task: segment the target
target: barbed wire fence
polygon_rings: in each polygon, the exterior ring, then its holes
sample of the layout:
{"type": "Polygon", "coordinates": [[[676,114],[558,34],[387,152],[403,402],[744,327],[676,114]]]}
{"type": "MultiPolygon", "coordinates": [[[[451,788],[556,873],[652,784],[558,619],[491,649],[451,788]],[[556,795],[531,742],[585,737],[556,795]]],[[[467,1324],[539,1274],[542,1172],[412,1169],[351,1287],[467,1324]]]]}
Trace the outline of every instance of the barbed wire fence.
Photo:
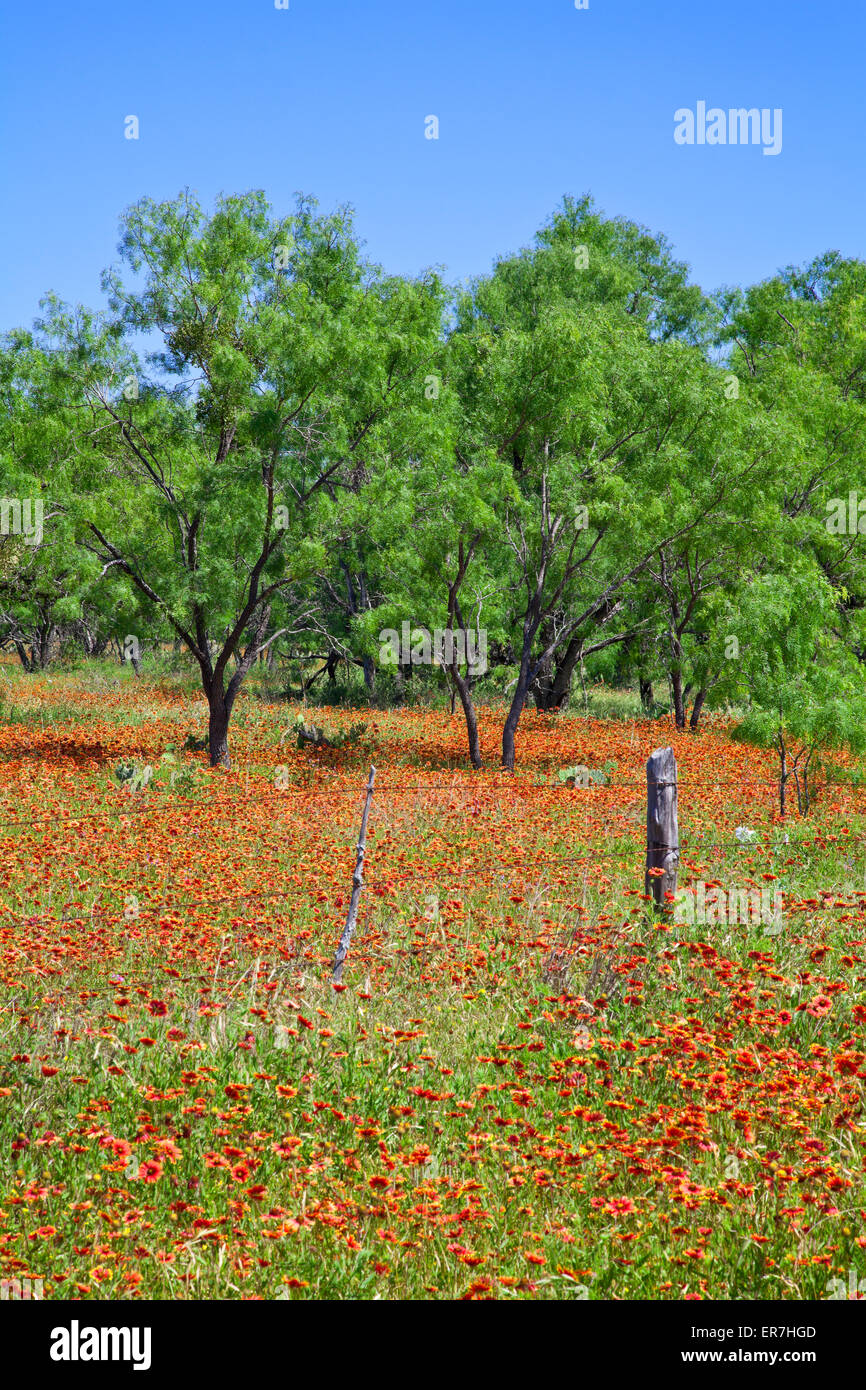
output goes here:
{"type": "MultiPolygon", "coordinates": [[[[368,888],[381,899],[403,886],[421,881],[428,887],[446,872],[452,881],[447,890],[451,894],[466,892],[461,882],[470,876],[474,881],[497,878],[508,888],[524,882],[529,869],[534,873],[550,871],[598,870],[605,865],[622,865],[622,851],[605,852],[590,844],[583,854],[542,857],[536,854],[499,856],[494,864],[439,863],[435,874],[429,869],[413,870],[373,863],[373,882],[368,888]]],[[[78,829],[81,824],[166,814],[175,815],[183,808],[204,810],[209,821],[217,810],[233,815],[242,807],[283,802],[287,797],[297,810],[309,799],[336,796],[370,800],[371,790],[331,785],[291,785],[275,790],[269,782],[268,790],[204,801],[201,797],[181,798],[169,794],[165,801],[136,806],[105,807],[93,812],[60,814],[0,822],[0,829],[32,829],[36,824],[78,829]]],[[[136,900],[134,915],[95,906],[77,915],[66,910],[79,905],[72,901],[65,903],[62,915],[18,911],[0,903],[0,912],[23,927],[72,927],[83,923],[123,925],[127,930],[141,918],[169,918],[188,908],[200,913],[291,901],[292,895],[284,889],[227,896],[223,894],[182,897],[170,893],[161,904],[142,907],[136,900]]],[[[481,791],[510,791],[514,797],[548,794],[562,789],[562,783],[533,784],[508,780],[480,783],[474,780],[394,783],[376,787],[376,796],[441,793],[452,801],[456,794],[477,803],[481,791]]],[[[759,852],[790,854],[810,847],[812,841],[791,842],[779,826],[780,838],[762,841],[749,837],[726,840],[697,837],[672,846],[683,858],[700,850],[736,848],[751,856],[759,852]]],[[[50,993],[87,997],[138,988],[150,989],[157,971],[176,971],[176,965],[159,965],[147,979],[122,976],[100,989],[89,985],[71,985],[50,993]]],[[[623,779],[580,786],[580,797],[592,802],[605,799],[605,794],[646,788],[648,798],[669,782],[651,777],[648,764],[648,777],[640,783],[623,779]]],[[[687,778],[678,782],[680,789],[704,791],[734,787],[778,786],[778,778],[727,778],[687,778]]],[[[866,899],[866,888],[849,892],[853,901],[839,900],[836,892],[822,892],[819,898],[789,904],[789,912],[857,908],[856,899],[866,899]]],[[[821,835],[821,849],[832,843],[851,846],[866,843],[866,835],[821,835]]],[[[252,919],[236,924],[244,929],[271,925],[264,910],[252,919]]],[[[34,977],[45,981],[58,973],[33,964],[34,977]]],[[[235,987],[250,975],[250,968],[236,981],[223,980],[223,987],[235,987]]],[[[275,963],[278,969],[297,956],[297,948],[275,963]]],[[[257,978],[264,966],[275,964],[256,959],[257,978]]],[[[442,850],[466,848],[445,842],[438,847],[442,850]]],[[[625,891],[648,901],[648,895],[634,889],[625,891]]],[[[831,784],[851,787],[851,782],[841,779],[831,784]]],[[[543,947],[546,943],[539,940],[525,945],[543,947]]],[[[296,944],[312,933],[298,933],[296,944]]],[[[450,810],[466,809],[452,803],[450,810]]],[[[4,917],[0,915],[0,931],[4,926],[4,917]]]]}

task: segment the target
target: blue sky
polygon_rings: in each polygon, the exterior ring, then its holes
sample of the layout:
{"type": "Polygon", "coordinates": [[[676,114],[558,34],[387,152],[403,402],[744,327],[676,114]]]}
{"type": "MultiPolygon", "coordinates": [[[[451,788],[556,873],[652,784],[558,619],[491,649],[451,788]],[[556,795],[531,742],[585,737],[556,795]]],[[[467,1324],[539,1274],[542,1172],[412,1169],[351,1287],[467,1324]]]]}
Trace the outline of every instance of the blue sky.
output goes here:
{"type": "Polygon", "coordinates": [[[209,203],[218,192],[264,187],[278,213],[290,210],[296,190],[317,196],[324,207],[351,202],[369,255],[393,271],[412,273],[439,264],[453,281],[488,269],[495,255],[525,245],[566,192],[591,191],[607,214],[623,214],[666,234],[704,288],[758,279],[831,248],[866,258],[862,65],[866,24],[862,0],[823,0],[822,5],[746,0],[699,6],[692,0],[593,0],[580,12],[571,0],[294,0],[278,11],[273,0],[36,1],[7,6],[0,27],[0,178],[6,212],[0,224],[0,330],[32,320],[43,292],[98,305],[100,270],[116,258],[118,214],[139,196],[172,197],[187,184],[209,203]],[[679,146],[673,141],[674,112],[702,100],[711,106],[783,109],[783,147],[778,157],[751,146],[679,146]],[[124,117],[139,117],[140,139],[124,139],[124,117]],[[439,140],[424,139],[428,115],[440,118],[439,140]]]}

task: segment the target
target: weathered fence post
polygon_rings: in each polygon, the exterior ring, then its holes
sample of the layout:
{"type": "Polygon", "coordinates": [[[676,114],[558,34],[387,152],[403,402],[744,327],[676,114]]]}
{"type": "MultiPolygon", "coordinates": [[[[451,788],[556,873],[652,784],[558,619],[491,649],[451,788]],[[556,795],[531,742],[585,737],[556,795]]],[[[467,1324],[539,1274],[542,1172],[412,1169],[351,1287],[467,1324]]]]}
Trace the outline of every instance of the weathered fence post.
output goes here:
{"type": "Polygon", "coordinates": [[[652,894],[657,906],[662,907],[671,900],[665,900],[664,893],[676,893],[679,856],[677,791],[677,768],[673,748],[667,747],[653,752],[646,765],[647,779],[647,836],[645,894],[652,894]],[[650,875],[651,868],[664,870],[661,875],[650,875]]]}
{"type": "Polygon", "coordinates": [[[372,800],[376,768],[371,766],[357,850],[356,864],[352,882],[353,886],[347,920],[335,955],[332,978],[333,983],[339,983],[344,964],[355,927],[362,884],[363,868],[368,818],[372,800]]]}

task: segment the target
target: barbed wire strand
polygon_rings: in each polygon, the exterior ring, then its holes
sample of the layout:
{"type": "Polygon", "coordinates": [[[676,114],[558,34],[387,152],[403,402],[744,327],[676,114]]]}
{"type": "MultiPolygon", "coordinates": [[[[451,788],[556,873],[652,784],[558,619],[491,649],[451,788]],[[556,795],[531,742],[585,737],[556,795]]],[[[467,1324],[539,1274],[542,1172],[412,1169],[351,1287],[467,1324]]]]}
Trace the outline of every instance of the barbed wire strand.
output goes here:
{"type": "MultiPolygon", "coordinates": [[[[269,797],[258,795],[225,798],[219,801],[207,801],[201,798],[178,799],[142,806],[103,808],[97,811],[22,818],[0,822],[0,829],[32,828],[39,825],[61,824],[73,830],[86,821],[146,816],[200,808],[209,814],[222,808],[233,809],[266,801],[274,805],[289,793],[296,793],[301,801],[306,798],[345,795],[361,800],[365,794],[364,788],[326,787],[313,788],[291,787],[279,788],[269,797]]],[[[462,786],[447,787],[437,783],[376,787],[375,795],[386,794],[398,795],[421,791],[453,795],[458,792],[473,794],[477,800],[480,787],[462,786]]],[[[720,787],[741,786],[779,786],[777,779],[722,782],[681,782],[677,785],[683,790],[707,790],[720,787]]],[[[518,794],[532,795],[558,791],[564,785],[559,783],[546,786],[527,786],[520,784],[496,783],[488,788],[490,792],[512,791],[518,794]]],[[[647,784],[642,782],[590,786],[573,789],[590,793],[645,789],[647,784]]],[[[819,783],[819,789],[834,786],[848,787],[852,791],[866,790],[844,781],[819,783]]],[[[651,785],[665,786],[669,783],[660,782],[651,785]]]]}

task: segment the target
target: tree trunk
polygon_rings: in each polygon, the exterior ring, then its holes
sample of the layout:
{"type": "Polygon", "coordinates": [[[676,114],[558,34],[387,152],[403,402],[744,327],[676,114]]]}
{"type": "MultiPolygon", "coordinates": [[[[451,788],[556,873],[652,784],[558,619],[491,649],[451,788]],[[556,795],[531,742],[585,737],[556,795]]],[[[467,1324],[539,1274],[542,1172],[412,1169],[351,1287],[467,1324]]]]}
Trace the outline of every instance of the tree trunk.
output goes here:
{"type": "Polygon", "coordinates": [[[549,711],[560,710],[568,702],[575,670],[579,660],[583,644],[583,640],[575,634],[570,640],[565,650],[557,661],[544,708],[549,711]]]}
{"type": "Polygon", "coordinates": [[[460,698],[465,717],[470,758],[473,768],[480,769],[482,765],[476,712],[474,707],[469,680],[463,677],[460,673],[455,662],[450,669],[450,674],[460,698]]]}
{"type": "Polygon", "coordinates": [[[532,693],[536,709],[540,712],[548,712],[552,706],[552,697],[553,683],[549,659],[543,665],[542,669],[532,687],[532,693]]]}
{"type": "Polygon", "coordinates": [[[227,705],[223,692],[209,696],[209,741],[208,746],[210,767],[222,766],[230,770],[231,762],[227,738],[231,710],[227,705]]]}
{"type": "Polygon", "coordinates": [[[238,645],[240,634],[236,632],[223,648],[214,668],[211,664],[210,644],[203,635],[199,645],[202,654],[199,658],[203,689],[209,705],[209,759],[211,767],[222,766],[228,770],[231,766],[227,736],[233,705],[242,684],[257,657],[270,617],[270,605],[265,605],[251,619],[247,628],[248,644],[242,656],[238,656],[238,645]],[[227,663],[233,656],[236,662],[236,668],[226,688],[224,677],[227,663]]]}
{"type": "MultiPolygon", "coordinates": [[[[543,659],[532,683],[532,692],[536,708],[540,712],[548,711],[552,705],[553,686],[554,674],[552,653],[543,659]]],[[[542,647],[546,646],[549,639],[549,625],[545,624],[541,629],[540,642],[542,647]]]]}
{"type": "Polygon", "coordinates": [[[516,688],[503,730],[502,753],[502,768],[510,772],[514,772],[516,731],[529,691],[530,686],[529,655],[524,652],[516,688]]]}
{"type": "MultiPolygon", "coordinates": [[[[575,670],[579,660],[583,644],[582,638],[574,634],[559,657],[550,656],[545,659],[532,685],[532,691],[536,707],[540,712],[551,712],[560,710],[568,702],[575,670]]],[[[549,631],[543,631],[539,641],[545,646],[549,638],[549,631]]]]}
{"type": "Polygon", "coordinates": [[[686,723],[681,670],[676,666],[670,672],[670,677],[676,727],[680,729],[684,728],[686,723]]]}
{"type": "Polygon", "coordinates": [[[28,653],[25,645],[20,639],[14,639],[15,648],[25,673],[32,674],[35,669],[35,664],[32,657],[28,653]]]}
{"type": "Polygon", "coordinates": [[[690,727],[693,731],[697,729],[702,709],[707,693],[707,687],[701,687],[698,692],[695,699],[690,719],[690,727]]]}
{"type": "Polygon", "coordinates": [[[652,681],[639,676],[639,690],[641,705],[647,714],[652,709],[654,702],[654,694],[652,681]]]}
{"type": "Polygon", "coordinates": [[[50,665],[52,654],[52,645],[56,630],[52,624],[44,624],[38,631],[38,641],[33,644],[33,653],[37,660],[39,669],[44,670],[50,665]]]}

